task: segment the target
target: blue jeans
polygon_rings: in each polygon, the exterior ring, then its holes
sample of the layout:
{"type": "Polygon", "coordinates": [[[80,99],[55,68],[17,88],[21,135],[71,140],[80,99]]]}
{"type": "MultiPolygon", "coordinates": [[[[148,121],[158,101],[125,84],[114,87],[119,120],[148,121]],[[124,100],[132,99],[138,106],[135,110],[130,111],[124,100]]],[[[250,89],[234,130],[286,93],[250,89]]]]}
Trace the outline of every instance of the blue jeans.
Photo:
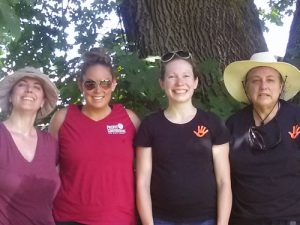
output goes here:
{"type": "Polygon", "coordinates": [[[214,219],[203,220],[192,222],[174,222],[163,220],[158,218],[154,218],[154,225],[215,225],[216,223],[214,219]]]}

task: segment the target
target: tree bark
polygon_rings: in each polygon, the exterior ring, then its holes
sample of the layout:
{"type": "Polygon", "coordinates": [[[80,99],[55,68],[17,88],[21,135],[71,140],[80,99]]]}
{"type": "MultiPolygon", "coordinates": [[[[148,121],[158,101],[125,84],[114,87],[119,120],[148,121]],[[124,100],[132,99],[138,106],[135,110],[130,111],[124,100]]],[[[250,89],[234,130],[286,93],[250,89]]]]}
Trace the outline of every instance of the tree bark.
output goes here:
{"type": "Polygon", "coordinates": [[[286,52],[284,59],[284,61],[288,62],[294,65],[299,68],[300,68],[300,0],[297,0],[296,5],[296,11],[295,9],[293,20],[290,29],[289,39],[288,42],[286,52]]]}
{"type": "MultiPolygon", "coordinates": [[[[296,4],[296,8],[290,30],[289,38],[287,46],[286,53],[284,57],[284,61],[291,63],[299,69],[300,69],[300,0],[297,0],[296,4]]],[[[291,101],[300,105],[300,93],[298,93],[291,101]]],[[[300,81],[300,76],[299,78],[299,83],[300,81]]]]}
{"type": "Polygon", "coordinates": [[[160,55],[168,51],[181,50],[187,50],[192,53],[193,57],[198,64],[200,69],[199,80],[200,85],[194,96],[197,100],[195,104],[215,112],[224,117],[237,109],[237,104],[233,99],[229,97],[222,81],[222,72],[225,66],[234,61],[245,59],[249,59],[253,53],[267,50],[267,46],[263,34],[261,25],[259,19],[258,11],[253,0],[145,0],[123,0],[119,10],[122,17],[128,42],[131,50],[137,51],[142,58],[152,55],[160,55]]]}
{"type": "Polygon", "coordinates": [[[128,41],[130,43],[134,43],[141,57],[145,57],[149,55],[159,55],[165,52],[174,50],[185,49],[190,51],[196,59],[203,61],[210,58],[214,58],[220,63],[222,67],[233,61],[243,59],[247,59],[255,52],[267,50],[260,23],[257,10],[253,0],[247,0],[243,1],[235,0],[158,0],[124,0],[120,8],[123,19],[128,41]]]}

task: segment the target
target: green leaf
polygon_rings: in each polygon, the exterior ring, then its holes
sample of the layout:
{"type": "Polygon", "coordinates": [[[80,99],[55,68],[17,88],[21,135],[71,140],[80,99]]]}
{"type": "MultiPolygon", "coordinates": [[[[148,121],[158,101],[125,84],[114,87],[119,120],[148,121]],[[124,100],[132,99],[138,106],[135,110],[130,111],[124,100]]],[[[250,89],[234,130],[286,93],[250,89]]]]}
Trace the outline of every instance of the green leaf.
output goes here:
{"type": "Polygon", "coordinates": [[[19,38],[21,34],[19,18],[17,17],[13,8],[9,5],[7,1],[0,1],[0,26],[3,30],[11,35],[16,39],[18,39],[19,38]]]}

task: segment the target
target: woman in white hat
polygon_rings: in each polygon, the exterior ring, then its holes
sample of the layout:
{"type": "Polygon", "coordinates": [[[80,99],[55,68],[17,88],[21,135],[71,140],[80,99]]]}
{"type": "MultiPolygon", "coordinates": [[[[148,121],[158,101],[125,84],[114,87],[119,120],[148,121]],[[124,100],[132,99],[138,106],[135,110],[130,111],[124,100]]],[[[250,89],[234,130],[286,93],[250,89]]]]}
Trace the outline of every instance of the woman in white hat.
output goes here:
{"type": "Polygon", "coordinates": [[[59,187],[59,178],[56,169],[56,164],[58,152],[58,148],[56,140],[48,133],[36,129],[34,126],[36,119],[41,119],[45,117],[55,108],[58,97],[58,92],[55,86],[46,75],[42,74],[39,70],[31,67],[25,67],[6,77],[0,81],[0,104],[1,112],[7,114],[6,120],[0,123],[0,225],[31,225],[35,224],[44,225],[50,225],[55,224],[52,215],[52,203],[59,187]]]}
{"type": "Polygon", "coordinates": [[[255,53],[250,60],[233,62],[225,68],[224,75],[225,86],[232,97],[241,102],[248,103],[248,106],[228,119],[227,124],[232,136],[230,144],[230,156],[232,179],[233,201],[233,207],[230,221],[230,225],[293,225],[300,224],[300,124],[300,108],[285,101],[293,97],[300,89],[300,71],[290,64],[276,61],[275,57],[268,52],[255,53]]]}

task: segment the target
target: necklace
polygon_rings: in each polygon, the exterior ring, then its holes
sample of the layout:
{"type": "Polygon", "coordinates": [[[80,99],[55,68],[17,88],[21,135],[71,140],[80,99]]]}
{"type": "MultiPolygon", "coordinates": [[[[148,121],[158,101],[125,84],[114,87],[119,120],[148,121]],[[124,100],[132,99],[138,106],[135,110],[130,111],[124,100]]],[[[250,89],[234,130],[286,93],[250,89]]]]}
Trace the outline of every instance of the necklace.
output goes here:
{"type": "Polygon", "coordinates": [[[278,109],[277,112],[280,108],[280,102],[279,101],[275,104],[274,105],[271,111],[267,114],[265,118],[263,120],[262,118],[255,108],[254,106],[253,109],[260,119],[261,120],[260,124],[261,126],[265,124],[265,121],[273,111],[275,109],[276,105],[278,105],[278,109]]]}

